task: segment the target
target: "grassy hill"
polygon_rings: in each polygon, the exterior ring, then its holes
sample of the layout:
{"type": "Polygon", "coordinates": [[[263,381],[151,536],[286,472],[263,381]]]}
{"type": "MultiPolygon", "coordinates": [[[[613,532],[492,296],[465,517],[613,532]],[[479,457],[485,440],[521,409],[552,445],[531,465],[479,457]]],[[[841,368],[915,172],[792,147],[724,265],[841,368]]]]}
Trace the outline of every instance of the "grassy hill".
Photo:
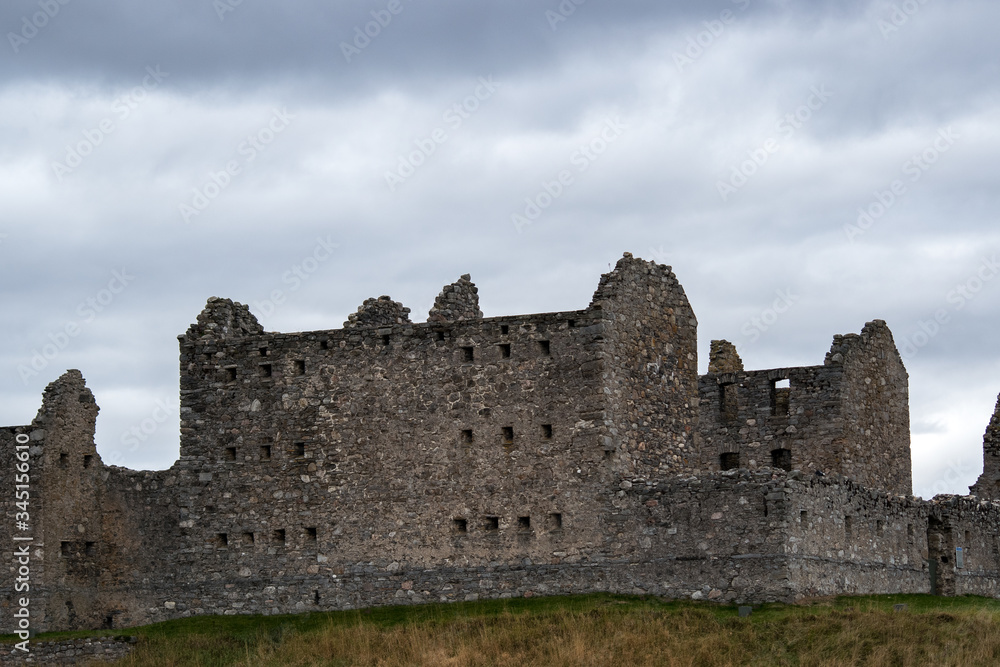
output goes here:
{"type": "MultiPolygon", "coordinates": [[[[183,619],[129,630],[140,639],[136,651],[118,666],[225,666],[320,665],[438,666],[493,665],[519,667],[533,665],[810,665],[959,666],[1000,664],[1000,600],[970,597],[892,596],[848,597],[814,600],[801,605],[757,605],[749,618],[739,618],[736,607],[634,596],[592,595],[584,596],[503,600],[280,616],[218,616],[183,619]]],[[[42,635],[39,640],[101,634],[77,632],[42,635]]]]}

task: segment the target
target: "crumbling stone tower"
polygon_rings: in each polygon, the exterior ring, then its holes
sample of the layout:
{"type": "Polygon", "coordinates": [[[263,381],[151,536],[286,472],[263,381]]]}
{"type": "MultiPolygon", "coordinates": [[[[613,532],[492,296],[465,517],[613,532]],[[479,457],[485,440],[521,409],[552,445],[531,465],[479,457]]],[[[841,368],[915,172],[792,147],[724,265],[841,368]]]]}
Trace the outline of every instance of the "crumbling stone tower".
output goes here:
{"type": "Polygon", "coordinates": [[[727,469],[769,467],[846,475],[869,487],[904,495],[912,494],[908,400],[908,376],[885,321],[877,320],[867,323],[860,334],[836,335],[822,366],[745,371],[734,346],[726,341],[712,341],[709,371],[700,381],[700,430],[704,438],[701,467],[705,469],[727,469]]]}
{"type": "Polygon", "coordinates": [[[1000,499],[1000,398],[999,396],[994,412],[984,435],[983,444],[983,472],[976,482],[970,489],[971,493],[982,498],[995,499],[1000,499]]]}

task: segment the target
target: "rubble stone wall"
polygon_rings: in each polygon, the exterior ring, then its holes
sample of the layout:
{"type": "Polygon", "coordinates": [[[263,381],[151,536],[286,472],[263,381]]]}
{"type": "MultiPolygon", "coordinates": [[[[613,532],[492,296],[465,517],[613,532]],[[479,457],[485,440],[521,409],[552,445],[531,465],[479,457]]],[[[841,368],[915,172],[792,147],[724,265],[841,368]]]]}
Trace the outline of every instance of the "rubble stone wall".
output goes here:
{"type": "MultiPolygon", "coordinates": [[[[386,297],[367,300],[342,329],[299,333],[266,333],[245,305],[213,297],[186,333],[180,336],[181,455],[168,471],[135,471],[104,465],[93,446],[97,404],[76,370],[49,385],[32,425],[0,429],[0,457],[13,466],[18,435],[31,441],[34,630],[123,627],[195,614],[269,614],[393,604],[603,591],[740,602],[783,600],[840,593],[971,592],[998,596],[1000,506],[974,498],[910,498],[907,377],[886,325],[875,320],[858,335],[837,336],[823,366],[745,371],[733,345],[713,340],[709,374],[697,377],[697,320],[671,268],[626,255],[600,282],[586,310],[484,319],[469,275],[443,289],[426,323],[412,323],[404,306],[386,297]]],[[[0,587],[0,632],[13,630],[15,562],[8,557],[0,587]]],[[[5,531],[14,531],[13,476],[0,475],[5,531]]]]}
{"type": "Polygon", "coordinates": [[[877,320],[867,324],[860,335],[836,336],[823,366],[744,371],[738,357],[725,341],[715,341],[717,361],[699,381],[701,446],[699,468],[708,469],[778,467],[847,475],[866,486],[908,496],[911,492],[908,392],[908,377],[885,323],[877,320]]]}

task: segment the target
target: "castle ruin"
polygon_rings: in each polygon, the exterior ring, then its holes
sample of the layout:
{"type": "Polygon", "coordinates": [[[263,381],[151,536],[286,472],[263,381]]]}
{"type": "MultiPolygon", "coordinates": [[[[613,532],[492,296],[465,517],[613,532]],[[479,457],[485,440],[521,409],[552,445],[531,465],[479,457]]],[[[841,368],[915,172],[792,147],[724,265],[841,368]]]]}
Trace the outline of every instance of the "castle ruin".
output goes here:
{"type": "Polygon", "coordinates": [[[589,306],[579,311],[484,318],[469,275],[444,288],[424,323],[411,323],[408,309],[386,296],[366,300],[340,329],[302,333],[266,333],[245,305],[213,297],[180,340],[180,459],[167,471],[136,471],[103,464],[93,442],[98,407],[80,372],[71,370],[48,386],[32,424],[0,428],[0,453],[12,471],[0,476],[8,573],[0,582],[0,632],[15,630],[17,560],[11,557],[16,512],[14,462],[26,451],[31,472],[32,626],[36,631],[129,626],[198,614],[273,614],[394,604],[608,591],[736,602],[786,601],[831,594],[919,593],[1000,595],[1000,494],[1000,402],[986,433],[984,473],[969,496],[912,497],[907,373],[885,322],[870,321],[859,334],[837,336],[820,366],[746,371],[732,343],[712,340],[708,373],[697,373],[697,320],[671,268],[626,255],[602,278],[589,306]]]}

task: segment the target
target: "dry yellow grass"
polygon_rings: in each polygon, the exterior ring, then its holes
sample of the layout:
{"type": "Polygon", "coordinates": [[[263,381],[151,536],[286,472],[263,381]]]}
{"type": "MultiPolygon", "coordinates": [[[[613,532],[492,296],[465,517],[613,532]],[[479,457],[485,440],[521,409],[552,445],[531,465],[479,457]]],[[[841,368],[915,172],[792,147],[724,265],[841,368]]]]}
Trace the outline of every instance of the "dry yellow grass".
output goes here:
{"type": "Polygon", "coordinates": [[[630,665],[645,666],[806,665],[811,666],[870,665],[875,667],[1000,665],[1000,602],[978,598],[948,599],[920,596],[826,600],[804,605],[768,605],[747,619],[738,618],[733,607],[615,596],[584,597],[434,606],[290,617],[217,617],[170,622],[138,631],[143,638],[135,654],[117,664],[130,667],[153,665],[157,667],[228,665],[243,667],[301,666],[456,667],[495,667],[630,665]],[[908,602],[907,611],[891,611],[896,602],[908,602]]]}
{"type": "Polygon", "coordinates": [[[387,667],[420,666],[478,667],[575,666],[621,665],[685,667],[699,665],[870,665],[874,666],[925,665],[1000,665],[1000,624],[994,614],[907,614],[880,612],[827,612],[760,624],[735,619],[719,620],[708,610],[689,610],[624,614],[561,612],[543,617],[506,615],[493,618],[456,621],[442,626],[415,624],[383,629],[367,624],[328,628],[316,634],[293,636],[277,645],[259,644],[254,654],[237,664],[243,667],[350,665],[387,667]]]}

